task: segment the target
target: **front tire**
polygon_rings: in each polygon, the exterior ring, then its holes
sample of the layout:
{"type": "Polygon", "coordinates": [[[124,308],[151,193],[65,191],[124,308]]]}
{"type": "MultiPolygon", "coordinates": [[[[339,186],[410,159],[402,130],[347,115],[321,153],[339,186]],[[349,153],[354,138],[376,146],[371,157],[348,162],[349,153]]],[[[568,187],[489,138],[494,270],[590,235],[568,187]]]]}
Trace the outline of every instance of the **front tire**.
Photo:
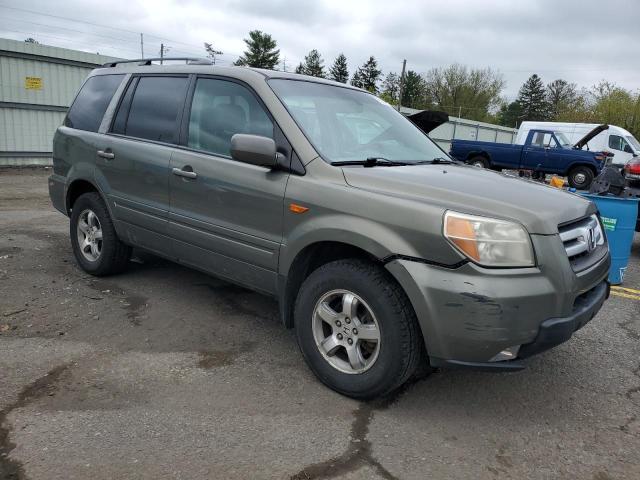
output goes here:
{"type": "Polygon", "coordinates": [[[348,259],[331,262],[315,270],[304,282],[297,297],[294,314],[295,328],[299,347],[307,363],[316,376],[325,384],[338,392],[351,397],[365,400],[388,394],[402,385],[414,374],[423,355],[424,345],[415,314],[406,295],[385,270],[376,265],[360,260],[348,259]]]}
{"type": "Polygon", "coordinates": [[[73,205],[70,223],[70,235],[73,252],[78,263],[85,272],[97,276],[105,276],[121,272],[126,268],[131,254],[131,248],[120,241],[115,230],[113,223],[103,199],[95,191],[81,195],[73,205]]]}
{"type": "Polygon", "coordinates": [[[589,167],[583,166],[579,166],[574,168],[569,172],[568,177],[568,181],[570,186],[579,190],[586,190],[591,184],[595,176],[593,171],[589,167]]]}
{"type": "Polygon", "coordinates": [[[481,168],[489,168],[490,166],[488,159],[482,156],[477,156],[472,158],[471,158],[468,163],[473,166],[481,168]]]}

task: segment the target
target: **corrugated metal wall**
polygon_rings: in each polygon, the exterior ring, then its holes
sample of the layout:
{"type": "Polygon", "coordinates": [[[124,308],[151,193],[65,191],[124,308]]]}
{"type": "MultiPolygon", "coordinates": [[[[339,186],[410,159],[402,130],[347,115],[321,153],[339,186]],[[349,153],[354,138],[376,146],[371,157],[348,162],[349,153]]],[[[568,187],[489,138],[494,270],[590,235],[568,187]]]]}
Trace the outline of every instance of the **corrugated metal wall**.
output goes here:
{"type": "Polygon", "coordinates": [[[64,112],[34,110],[4,108],[0,108],[0,132],[4,132],[0,137],[0,151],[41,152],[50,152],[53,133],[66,117],[64,112]]]}
{"type": "Polygon", "coordinates": [[[115,59],[96,54],[5,39],[0,39],[0,165],[21,165],[50,164],[53,136],[57,127],[62,124],[66,110],[73,100],[77,91],[92,68],[115,59]]]}
{"type": "Polygon", "coordinates": [[[61,106],[69,107],[78,89],[91,69],[75,66],[50,63],[35,60],[5,57],[0,57],[0,102],[14,102],[31,104],[61,106]],[[27,77],[41,78],[41,89],[25,89],[25,82],[27,77]]]}

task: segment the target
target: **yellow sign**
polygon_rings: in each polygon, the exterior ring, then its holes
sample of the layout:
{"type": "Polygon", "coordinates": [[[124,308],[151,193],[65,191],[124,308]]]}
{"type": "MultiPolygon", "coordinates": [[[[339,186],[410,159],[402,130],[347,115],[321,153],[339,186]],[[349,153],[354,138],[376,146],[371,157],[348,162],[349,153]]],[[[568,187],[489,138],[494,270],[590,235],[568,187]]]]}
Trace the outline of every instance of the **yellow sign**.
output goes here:
{"type": "Polygon", "coordinates": [[[40,77],[31,77],[27,76],[26,78],[25,76],[25,89],[37,90],[41,90],[42,88],[42,78],[40,77]]]}

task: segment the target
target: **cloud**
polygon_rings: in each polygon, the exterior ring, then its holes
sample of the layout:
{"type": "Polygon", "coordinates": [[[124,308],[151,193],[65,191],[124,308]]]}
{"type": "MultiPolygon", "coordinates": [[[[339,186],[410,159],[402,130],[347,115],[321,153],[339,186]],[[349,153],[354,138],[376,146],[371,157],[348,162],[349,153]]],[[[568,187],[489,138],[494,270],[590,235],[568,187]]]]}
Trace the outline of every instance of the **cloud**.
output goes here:
{"type": "Polygon", "coordinates": [[[328,67],[339,53],[346,53],[351,71],[371,55],[375,56],[384,72],[399,71],[404,57],[410,69],[420,72],[456,62],[476,67],[490,67],[503,73],[507,82],[506,96],[514,97],[522,83],[534,72],[547,81],[562,77],[586,88],[605,78],[631,90],[640,88],[640,73],[637,60],[640,50],[636,29],[640,10],[640,2],[633,0],[609,0],[606,4],[576,0],[520,0],[423,2],[403,0],[334,0],[312,1],[288,0],[221,0],[214,2],[203,0],[112,0],[108,2],[68,0],[54,4],[47,0],[14,1],[4,5],[55,15],[59,18],[0,8],[0,36],[20,39],[31,36],[44,43],[130,58],[139,56],[139,32],[145,33],[145,55],[156,55],[162,42],[170,47],[169,55],[203,55],[202,42],[211,42],[226,54],[221,57],[222,63],[232,63],[244,49],[244,39],[250,29],[260,29],[273,35],[289,68],[293,68],[311,48],[319,49],[328,67]],[[113,28],[102,28],[91,24],[107,25],[113,28]]]}

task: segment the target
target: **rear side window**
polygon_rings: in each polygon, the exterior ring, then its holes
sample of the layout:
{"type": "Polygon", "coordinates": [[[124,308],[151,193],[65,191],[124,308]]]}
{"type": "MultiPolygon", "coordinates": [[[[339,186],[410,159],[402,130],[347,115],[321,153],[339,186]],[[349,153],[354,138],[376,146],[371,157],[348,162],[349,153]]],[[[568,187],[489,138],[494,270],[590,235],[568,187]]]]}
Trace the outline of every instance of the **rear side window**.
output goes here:
{"type": "Polygon", "coordinates": [[[240,133],[258,135],[273,138],[274,134],[274,126],[271,120],[252,92],[238,83],[215,79],[201,78],[197,80],[192,102],[189,121],[188,147],[224,156],[230,156],[231,137],[235,134],[240,133]]]}
{"type": "Polygon", "coordinates": [[[76,129],[94,132],[97,132],[101,123],[106,110],[115,92],[124,78],[124,75],[102,75],[89,78],[85,83],[76,98],[68,113],[64,123],[67,126],[76,129]]]}
{"type": "MultiPolygon", "coordinates": [[[[177,143],[179,135],[179,122],[188,83],[188,79],[184,77],[141,77],[133,94],[127,118],[124,120],[120,111],[116,114],[115,128],[123,128],[124,134],[128,136],[167,143],[177,143]]],[[[128,102],[123,101],[119,109],[126,109],[128,102]]]]}

